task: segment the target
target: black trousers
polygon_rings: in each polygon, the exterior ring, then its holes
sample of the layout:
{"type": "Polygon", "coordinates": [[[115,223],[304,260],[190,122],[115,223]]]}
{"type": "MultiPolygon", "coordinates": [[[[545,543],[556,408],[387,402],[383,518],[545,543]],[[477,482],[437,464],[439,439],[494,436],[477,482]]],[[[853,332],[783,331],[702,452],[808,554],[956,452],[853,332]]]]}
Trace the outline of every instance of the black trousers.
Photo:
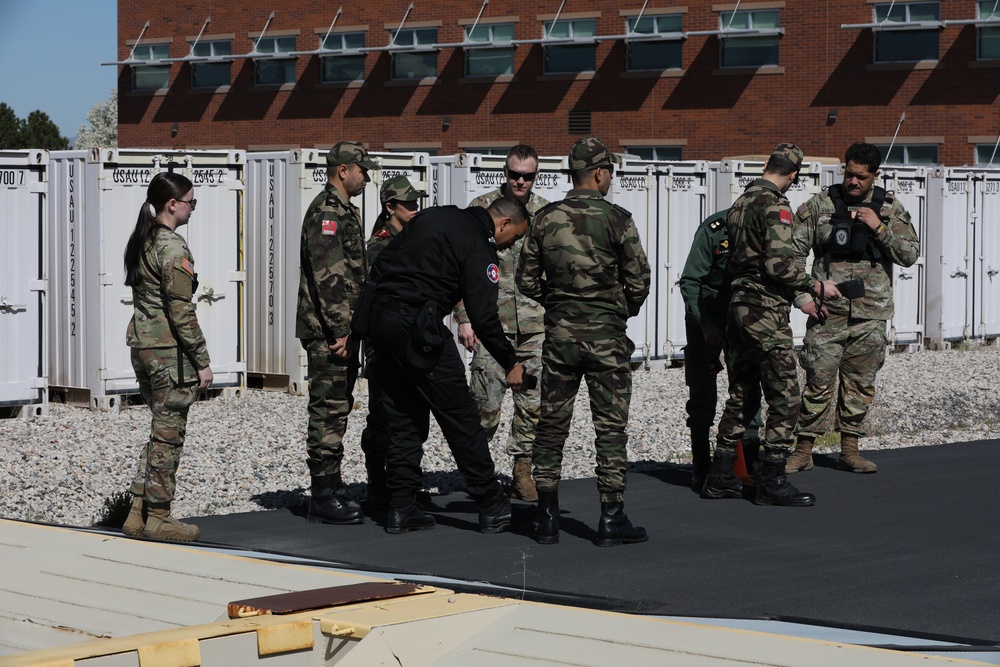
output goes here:
{"type": "Polygon", "coordinates": [[[387,486],[394,506],[403,507],[411,502],[422,483],[421,460],[429,429],[429,417],[433,414],[467,483],[467,491],[478,501],[499,493],[499,486],[485,431],[481,425],[477,408],[466,382],[464,365],[454,344],[447,342],[436,364],[427,371],[415,369],[406,358],[417,307],[400,303],[381,303],[373,309],[370,335],[378,360],[378,370],[382,387],[382,408],[392,436],[387,459],[387,486]]]}

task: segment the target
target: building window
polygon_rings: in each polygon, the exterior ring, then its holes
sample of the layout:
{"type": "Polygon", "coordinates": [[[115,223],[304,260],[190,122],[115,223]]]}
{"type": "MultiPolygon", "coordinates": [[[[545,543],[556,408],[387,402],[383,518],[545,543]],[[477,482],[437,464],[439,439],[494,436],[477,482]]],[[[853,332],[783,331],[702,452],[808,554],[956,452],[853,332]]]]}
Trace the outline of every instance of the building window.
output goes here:
{"type": "Polygon", "coordinates": [[[682,14],[672,15],[633,17],[627,19],[627,35],[641,35],[643,39],[626,39],[628,53],[626,68],[630,71],[678,69],[682,68],[682,51],[683,39],[679,34],[682,30],[682,14]]]}
{"type": "MultiPolygon", "coordinates": [[[[231,61],[227,60],[222,62],[192,62],[192,88],[214,88],[231,85],[231,61]]],[[[221,41],[206,41],[195,44],[191,55],[197,57],[215,57],[231,55],[231,42],[227,40],[221,41]]]]}
{"type": "Polygon", "coordinates": [[[545,65],[544,70],[545,74],[592,72],[596,70],[596,42],[592,41],[596,34],[596,19],[579,19],[577,20],[562,20],[544,23],[544,38],[554,40],[584,40],[582,44],[545,44],[545,65]]]}
{"type": "Polygon", "coordinates": [[[463,147],[462,150],[466,153],[489,155],[506,156],[509,150],[509,147],[470,147],[463,147]]]}
{"type": "Polygon", "coordinates": [[[975,164],[978,166],[1000,166],[1000,150],[997,149],[997,143],[991,143],[987,144],[976,144],[976,159],[975,164]]]}
{"type": "MultiPolygon", "coordinates": [[[[147,66],[137,65],[132,67],[132,90],[143,91],[163,89],[168,87],[169,80],[170,64],[154,65],[147,66]]],[[[169,43],[162,44],[145,44],[137,45],[132,54],[132,59],[146,61],[158,61],[169,57],[169,43]]]]}
{"type": "MultiPolygon", "coordinates": [[[[294,83],[296,71],[296,58],[267,57],[255,59],[255,85],[278,85],[294,83]]],[[[292,37],[263,37],[258,41],[255,51],[259,54],[281,54],[295,52],[296,38],[292,37]]]]}
{"type": "MultiPolygon", "coordinates": [[[[995,26],[983,26],[978,29],[978,59],[982,60],[995,59],[1000,59],[1000,25],[995,26]]],[[[995,0],[978,0],[978,20],[1000,20],[1000,4],[995,0]]]]}
{"type": "Polygon", "coordinates": [[[322,44],[322,48],[326,50],[346,52],[342,55],[321,55],[321,82],[325,83],[336,82],[346,82],[363,80],[365,72],[365,54],[352,52],[365,47],[365,32],[328,34],[322,44]]]}
{"type": "Polygon", "coordinates": [[[925,60],[939,60],[939,26],[921,27],[920,22],[939,22],[940,7],[938,2],[924,2],[922,3],[901,3],[879,4],[874,6],[875,23],[880,25],[875,31],[875,62],[913,62],[925,60]],[[893,24],[904,24],[894,28],[893,24]]]}
{"type": "Polygon", "coordinates": [[[437,69],[438,51],[432,47],[437,43],[437,28],[422,28],[420,29],[406,29],[397,31],[392,41],[392,46],[403,46],[414,47],[413,51],[392,51],[392,79],[416,79],[433,78],[437,76],[437,69]]]}
{"type": "Polygon", "coordinates": [[[750,11],[722,12],[720,16],[721,40],[721,50],[720,61],[721,67],[754,67],[775,66],[779,65],[779,35],[776,31],[780,30],[780,14],[778,10],[752,10],[750,11]],[[740,35],[727,36],[725,32],[737,30],[766,31],[766,34],[740,35]]]}
{"type": "Polygon", "coordinates": [[[883,156],[883,165],[933,165],[938,164],[938,146],[925,144],[896,144],[889,151],[889,145],[876,145],[883,156]]]}
{"type": "Polygon", "coordinates": [[[478,46],[466,49],[466,76],[472,77],[479,76],[491,77],[509,75],[513,75],[515,48],[510,43],[514,37],[514,23],[504,24],[482,25],[466,28],[466,41],[478,46]],[[479,44],[490,44],[490,47],[480,47],[479,44]]]}
{"type": "Polygon", "coordinates": [[[626,148],[626,152],[637,157],[642,160],[661,161],[680,161],[682,158],[682,148],[679,146],[632,146],[626,148]]]}

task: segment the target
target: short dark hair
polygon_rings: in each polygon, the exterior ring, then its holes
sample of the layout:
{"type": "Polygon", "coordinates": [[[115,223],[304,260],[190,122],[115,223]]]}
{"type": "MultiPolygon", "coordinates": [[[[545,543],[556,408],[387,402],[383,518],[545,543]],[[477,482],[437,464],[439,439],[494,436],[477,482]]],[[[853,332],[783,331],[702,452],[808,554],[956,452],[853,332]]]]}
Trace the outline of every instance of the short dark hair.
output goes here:
{"type": "Polygon", "coordinates": [[[521,160],[532,158],[538,162],[538,155],[535,149],[528,145],[524,144],[517,144],[509,150],[505,159],[505,166],[507,166],[512,157],[521,160]]]}
{"type": "Polygon", "coordinates": [[[527,224],[530,219],[530,215],[524,204],[519,200],[511,196],[502,196],[495,200],[489,205],[488,210],[493,212],[502,217],[510,217],[515,224],[527,224]]]}
{"type": "Polygon", "coordinates": [[[877,172],[882,162],[882,155],[879,149],[873,144],[856,142],[849,147],[845,154],[845,163],[852,161],[859,165],[863,165],[872,173],[877,172]]]}
{"type": "Polygon", "coordinates": [[[771,155],[765,165],[764,170],[764,174],[777,174],[783,176],[787,176],[794,172],[799,171],[801,167],[782,155],[771,155]]]}

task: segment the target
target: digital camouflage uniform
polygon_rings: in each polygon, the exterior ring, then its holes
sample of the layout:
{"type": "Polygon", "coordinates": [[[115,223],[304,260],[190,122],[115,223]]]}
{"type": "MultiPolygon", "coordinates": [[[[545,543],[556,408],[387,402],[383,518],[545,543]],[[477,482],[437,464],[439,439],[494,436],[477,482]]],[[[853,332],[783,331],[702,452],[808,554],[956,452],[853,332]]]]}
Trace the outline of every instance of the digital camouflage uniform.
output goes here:
{"type": "Polygon", "coordinates": [[[130,493],[150,503],[168,503],[174,498],[177,470],[184,442],[188,412],[197,395],[198,371],[211,365],[207,345],[197,319],[192,299],[196,277],[193,258],[183,237],[161,224],[152,243],[145,249],[139,264],[141,283],[132,288],[134,313],[127,330],[127,344],[131,349],[131,360],[142,396],[153,412],[150,437],[140,456],[138,473],[130,488],[130,493]]]}
{"type": "MultiPolygon", "coordinates": [[[[872,233],[872,246],[878,249],[879,259],[853,259],[828,252],[835,206],[827,190],[812,197],[798,208],[793,238],[795,253],[804,261],[810,250],[814,252],[812,275],[819,280],[832,280],[837,283],[857,278],[864,279],[866,292],[863,298],[837,300],[826,304],[829,314],[825,325],[810,317],[800,360],[807,376],[797,433],[814,439],[829,430],[833,399],[838,395],[834,428],[844,434],[862,436],[866,434],[862,424],[874,396],[876,374],[884,363],[886,346],[886,323],[894,315],[892,263],[909,268],[919,257],[919,242],[908,213],[892,193],[887,193],[879,212],[884,224],[872,233]]],[[[796,297],[795,304],[800,307],[812,298],[802,293],[796,297]]],[[[875,188],[863,200],[870,203],[875,188]]],[[[851,210],[858,208],[856,204],[847,206],[851,210]]]]}
{"type": "MultiPolygon", "coordinates": [[[[627,425],[632,384],[630,361],[634,346],[626,335],[626,320],[638,313],[650,290],[650,268],[630,212],[606,201],[599,191],[573,188],[565,199],[539,211],[525,237],[516,282],[522,293],[539,301],[545,308],[545,338],[542,357],[541,408],[533,451],[534,477],[540,495],[558,491],[563,453],[581,377],[586,377],[596,435],[596,470],[601,503],[621,503],[626,486],[627,452],[627,425]]],[[[581,142],[593,141],[600,147],[604,162],[621,163],[595,139],[577,142],[571,159],[581,142]]]]}
{"type": "MultiPolygon", "coordinates": [[[[542,346],[544,339],[544,310],[538,302],[521,294],[514,282],[524,239],[519,239],[512,247],[498,252],[500,277],[498,306],[501,325],[524,367],[525,373],[540,379],[542,346]]],[[[502,402],[506,387],[506,373],[478,341],[470,365],[470,389],[479,409],[480,420],[491,441],[498,429],[502,402]]],[[[514,413],[506,448],[507,453],[515,458],[531,456],[540,402],[540,387],[513,393],[514,413]]],[[[494,201],[505,194],[506,184],[499,189],[476,198],[469,205],[487,208],[494,201]]],[[[550,202],[532,192],[525,208],[533,215],[550,202]]],[[[454,311],[456,321],[460,324],[470,322],[461,301],[454,311]]]]}
{"type": "Polygon", "coordinates": [[[339,479],[344,450],[343,439],[354,400],[353,393],[359,364],[356,353],[347,360],[339,359],[329,348],[336,340],[349,334],[351,315],[367,273],[362,223],[358,208],[344,199],[334,185],[328,183],[309,205],[303,221],[300,242],[300,276],[295,334],[307,352],[309,377],[307,463],[312,477],[326,476],[339,479]]]}
{"type": "MultiPolygon", "coordinates": [[[[368,380],[369,398],[369,412],[361,438],[361,446],[364,453],[369,482],[384,486],[385,482],[385,463],[391,441],[391,434],[381,404],[382,392],[378,369],[378,360],[371,345],[366,340],[365,347],[365,376],[368,380]]],[[[374,226],[373,231],[367,243],[367,254],[369,273],[379,254],[395,239],[399,232],[388,220],[388,214],[384,210],[386,203],[393,201],[414,201],[428,196],[425,191],[416,190],[405,175],[384,180],[380,193],[380,202],[383,208],[374,226]]]]}
{"type": "Polygon", "coordinates": [[[733,291],[728,312],[727,339],[732,367],[729,395],[720,421],[716,455],[734,452],[743,432],[742,410],[759,385],[768,406],[764,440],[766,457],[782,460],[794,442],[794,430],[799,414],[799,390],[791,329],[789,325],[789,310],[796,291],[810,291],[813,283],[806,272],[801,258],[796,258],[792,246],[793,215],[787,199],[776,185],[764,178],[755,180],[731,207],[727,220],[731,251],[729,267],[733,291]]]}
{"type": "MultiPolygon", "coordinates": [[[[726,220],[728,208],[707,217],[697,228],[679,282],[679,287],[685,306],[685,323],[687,343],[684,349],[685,359],[685,379],[690,392],[686,408],[688,416],[687,425],[691,430],[693,439],[708,441],[709,431],[715,420],[717,397],[717,375],[721,368],[720,358],[724,349],[708,345],[700,328],[703,321],[710,321],[724,333],[731,289],[728,269],[730,252],[726,220]]],[[[746,425],[755,436],[760,427],[760,412],[758,408],[744,420],[746,425]]],[[[754,405],[753,397],[748,397],[748,404],[754,405]]],[[[731,375],[731,363],[726,371],[731,375]]],[[[759,395],[756,402],[759,407],[759,395]]]]}

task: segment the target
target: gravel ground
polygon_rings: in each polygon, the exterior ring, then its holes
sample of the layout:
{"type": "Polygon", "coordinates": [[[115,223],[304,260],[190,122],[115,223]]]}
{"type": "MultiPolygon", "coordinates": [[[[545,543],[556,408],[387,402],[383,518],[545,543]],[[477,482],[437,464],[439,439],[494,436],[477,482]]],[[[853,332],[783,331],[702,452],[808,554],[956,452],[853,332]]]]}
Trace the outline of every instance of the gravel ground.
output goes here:
{"type": "MultiPolygon", "coordinates": [[[[105,499],[126,489],[134,472],[140,445],[149,428],[149,410],[141,404],[108,414],[53,403],[48,416],[0,420],[0,484],[0,517],[87,526],[99,519],[105,499]]],[[[180,517],[252,511],[297,505],[304,501],[310,483],[304,461],[306,398],[275,392],[249,391],[243,398],[206,400],[194,404],[189,420],[187,442],[179,473],[174,513],[180,517]]],[[[891,355],[878,376],[877,398],[867,422],[871,436],[861,442],[863,450],[933,445],[949,442],[1000,438],[1000,346],[891,355]]],[[[629,431],[629,457],[635,467],[654,467],[690,461],[684,406],[687,397],[682,368],[635,372],[629,431]]],[[[565,479],[593,477],[594,449],[586,388],[577,401],[563,472],[565,479]]],[[[441,434],[434,424],[424,455],[425,485],[431,491],[448,492],[465,488],[441,434]]],[[[346,437],[345,481],[360,493],[366,475],[358,441],[367,413],[367,391],[361,385],[346,437]]],[[[500,472],[509,473],[511,461],[504,451],[505,437],[497,436],[491,447],[500,472]]],[[[509,423],[512,405],[508,394],[501,423],[509,423]]],[[[726,393],[720,377],[720,397],[726,393]]]]}

